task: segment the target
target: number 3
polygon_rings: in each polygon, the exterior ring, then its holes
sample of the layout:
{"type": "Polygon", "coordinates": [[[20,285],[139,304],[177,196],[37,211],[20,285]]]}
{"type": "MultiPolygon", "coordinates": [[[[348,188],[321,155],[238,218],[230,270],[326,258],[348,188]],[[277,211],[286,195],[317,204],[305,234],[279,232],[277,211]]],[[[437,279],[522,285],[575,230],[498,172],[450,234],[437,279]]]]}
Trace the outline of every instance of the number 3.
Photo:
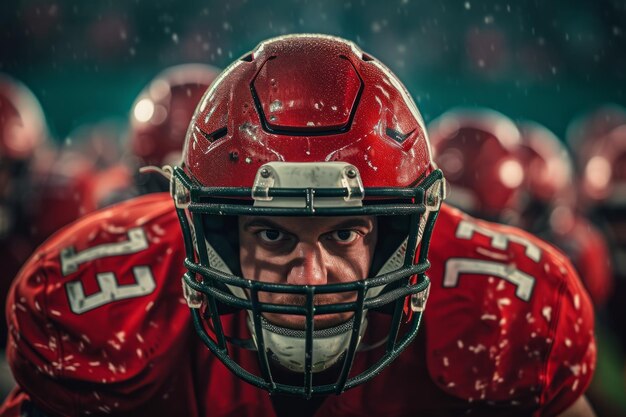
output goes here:
{"type": "MultiPolygon", "coordinates": [[[[71,311],[78,315],[114,301],[146,295],[154,291],[156,284],[150,268],[146,266],[138,266],[133,268],[133,273],[136,283],[129,285],[119,285],[113,272],[96,273],[96,278],[101,290],[89,296],[85,296],[83,285],[80,281],[67,282],[65,286],[71,311]]],[[[76,271],[80,264],[104,257],[131,254],[139,252],[148,248],[148,241],[142,228],[135,228],[128,231],[128,241],[104,244],[87,249],[77,254],[72,246],[61,251],[61,260],[62,274],[66,276],[76,271]]]]}

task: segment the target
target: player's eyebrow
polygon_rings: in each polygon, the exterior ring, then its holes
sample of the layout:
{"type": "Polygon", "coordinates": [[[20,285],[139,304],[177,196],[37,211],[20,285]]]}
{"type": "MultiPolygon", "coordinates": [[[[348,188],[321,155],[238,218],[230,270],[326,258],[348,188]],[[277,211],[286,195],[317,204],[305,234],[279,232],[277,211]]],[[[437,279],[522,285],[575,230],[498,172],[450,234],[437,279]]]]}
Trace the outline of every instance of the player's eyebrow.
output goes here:
{"type": "MultiPolygon", "coordinates": [[[[330,230],[336,230],[349,229],[357,227],[361,227],[367,229],[368,231],[374,228],[374,221],[367,217],[353,217],[338,222],[334,224],[329,224],[326,228],[330,230]]],[[[280,230],[283,231],[290,232],[286,227],[268,218],[253,218],[243,223],[242,227],[245,231],[251,228],[257,227],[280,230]]]]}
{"type": "Polygon", "coordinates": [[[271,229],[284,230],[284,227],[277,223],[273,221],[266,218],[254,218],[245,222],[244,223],[242,229],[247,230],[254,227],[260,227],[267,228],[271,229]]]}

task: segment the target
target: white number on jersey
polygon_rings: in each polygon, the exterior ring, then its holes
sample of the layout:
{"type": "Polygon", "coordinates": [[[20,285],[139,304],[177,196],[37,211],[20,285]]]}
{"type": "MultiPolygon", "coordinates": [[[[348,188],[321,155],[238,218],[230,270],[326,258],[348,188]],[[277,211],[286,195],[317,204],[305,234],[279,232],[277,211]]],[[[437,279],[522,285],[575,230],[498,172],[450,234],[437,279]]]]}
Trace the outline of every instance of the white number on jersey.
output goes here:
{"type": "MultiPolygon", "coordinates": [[[[512,264],[494,261],[459,258],[452,258],[446,261],[443,287],[457,287],[460,275],[467,274],[494,276],[505,280],[516,286],[516,296],[525,301],[530,300],[534,286],[535,278],[519,270],[512,264]]],[[[459,223],[456,232],[456,238],[470,240],[475,232],[491,238],[491,245],[493,249],[505,250],[511,241],[526,247],[525,253],[528,258],[536,263],[541,259],[541,249],[527,240],[518,236],[514,236],[496,232],[464,220],[459,223]]]]}
{"type": "MultiPolygon", "coordinates": [[[[151,293],[157,287],[150,268],[146,266],[138,266],[133,268],[133,273],[136,283],[128,285],[119,285],[113,272],[96,273],[96,278],[101,291],[85,297],[83,285],[79,280],[66,283],[66,290],[71,310],[78,315],[114,301],[146,295],[151,293]]],[[[104,244],[87,249],[77,254],[73,247],[65,248],[61,253],[61,263],[63,275],[66,276],[76,271],[80,264],[104,257],[133,254],[148,248],[148,241],[142,228],[135,228],[128,231],[128,241],[104,244]]]]}

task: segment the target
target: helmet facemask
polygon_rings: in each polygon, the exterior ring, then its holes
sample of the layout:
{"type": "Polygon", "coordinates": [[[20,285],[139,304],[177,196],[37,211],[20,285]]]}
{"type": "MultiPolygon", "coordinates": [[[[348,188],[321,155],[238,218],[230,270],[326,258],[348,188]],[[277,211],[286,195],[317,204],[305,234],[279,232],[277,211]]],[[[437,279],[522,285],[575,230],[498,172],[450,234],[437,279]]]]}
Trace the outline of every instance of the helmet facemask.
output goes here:
{"type": "Polygon", "coordinates": [[[353,165],[341,162],[307,163],[271,162],[259,167],[253,187],[205,187],[196,182],[180,167],[174,168],[170,185],[185,240],[187,273],[183,276],[183,287],[196,329],[205,344],[238,377],[271,393],[283,393],[310,397],[315,394],[339,393],[371,379],[400,354],[416,335],[428,294],[429,281],[425,274],[429,266],[427,255],[430,238],[441,202],[445,195],[445,184],[440,170],[434,170],[415,187],[363,187],[358,169],[353,165]],[[297,285],[269,283],[247,279],[242,276],[238,256],[239,244],[235,232],[237,215],[317,217],[322,216],[378,216],[380,234],[369,275],[360,281],[322,285],[297,285]],[[383,339],[366,344],[368,314],[387,314],[389,326],[383,339]],[[249,334],[242,337],[227,334],[222,318],[245,309],[249,334]],[[264,318],[264,312],[304,316],[304,329],[287,329],[264,318]],[[380,358],[366,369],[357,371],[352,368],[355,357],[368,349],[381,349],[380,358]],[[234,352],[240,348],[257,351],[259,371],[242,368],[234,352]],[[347,313],[350,319],[330,328],[315,329],[315,320],[319,315],[347,313]],[[274,304],[260,300],[263,292],[294,295],[303,302],[296,305],[274,304]],[[316,297],[325,294],[344,294],[348,302],[316,305],[316,297]],[[290,369],[298,378],[281,379],[279,368],[290,369]],[[331,379],[319,377],[330,369],[334,369],[331,379]]]}

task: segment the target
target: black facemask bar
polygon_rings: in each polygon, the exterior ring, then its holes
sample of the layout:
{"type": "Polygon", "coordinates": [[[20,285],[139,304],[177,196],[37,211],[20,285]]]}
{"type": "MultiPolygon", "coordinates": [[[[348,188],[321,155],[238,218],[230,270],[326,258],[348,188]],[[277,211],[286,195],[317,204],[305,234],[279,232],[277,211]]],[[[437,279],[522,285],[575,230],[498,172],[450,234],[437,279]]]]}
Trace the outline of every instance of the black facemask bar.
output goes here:
{"type": "Polygon", "coordinates": [[[335,197],[346,197],[349,191],[341,188],[269,188],[269,197],[305,198],[306,204],[303,208],[283,207],[256,207],[250,204],[253,188],[241,187],[205,187],[196,183],[179,167],[174,167],[171,183],[171,190],[184,237],[186,252],[185,266],[189,271],[183,275],[183,284],[197,333],[210,350],[231,371],[240,378],[271,393],[291,394],[309,398],[313,395],[333,393],[337,394],[370,380],[397,357],[416,336],[430,283],[425,274],[430,265],[427,258],[430,239],[441,202],[445,196],[445,184],[441,170],[435,170],[415,188],[374,187],[364,189],[368,204],[358,207],[314,207],[314,198],[335,197]],[[314,286],[267,283],[245,279],[213,267],[210,262],[202,216],[216,216],[220,215],[273,216],[407,216],[410,220],[403,265],[394,271],[354,282],[314,286]],[[263,312],[305,316],[305,361],[302,384],[292,385],[277,382],[273,375],[263,333],[263,312]],[[347,349],[338,364],[340,370],[335,382],[321,385],[313,384],[313,358],[314,320],[316,315],[340,313],[353,312],[353,324],[347,349]],[[225,304],[231,310],[247,310],[250,314],[261,374],[257,375],[245,369],[231,357],[226,336],[220,319],[225,304]],[[361,333],[364,313],[369,310],[376,310],[384,307],[392,311],[390,331],[383,356],[363,372],[350,376],[361,333]],[[259,301],[259,292],[298,294],[305,300],[304,305],[283,305],[259,301]],[[319,305],[314,304],[314,295],[347,292],[356,294],[356,301],[319,305]],[[407,329],[398,337],[407,301],[414,310],[406,322],[407,329]],[[242,289],[247,295],[246,299],[234,295],[229,287],[242,289]],[[368,296],[366,291],[381,287],[385,289],[374,296],[368,296]],[[208,321],[215,337],[210,336],[205,325],[208,321]],[[425,215],[425,222],[419,227],[425,215]]]}

